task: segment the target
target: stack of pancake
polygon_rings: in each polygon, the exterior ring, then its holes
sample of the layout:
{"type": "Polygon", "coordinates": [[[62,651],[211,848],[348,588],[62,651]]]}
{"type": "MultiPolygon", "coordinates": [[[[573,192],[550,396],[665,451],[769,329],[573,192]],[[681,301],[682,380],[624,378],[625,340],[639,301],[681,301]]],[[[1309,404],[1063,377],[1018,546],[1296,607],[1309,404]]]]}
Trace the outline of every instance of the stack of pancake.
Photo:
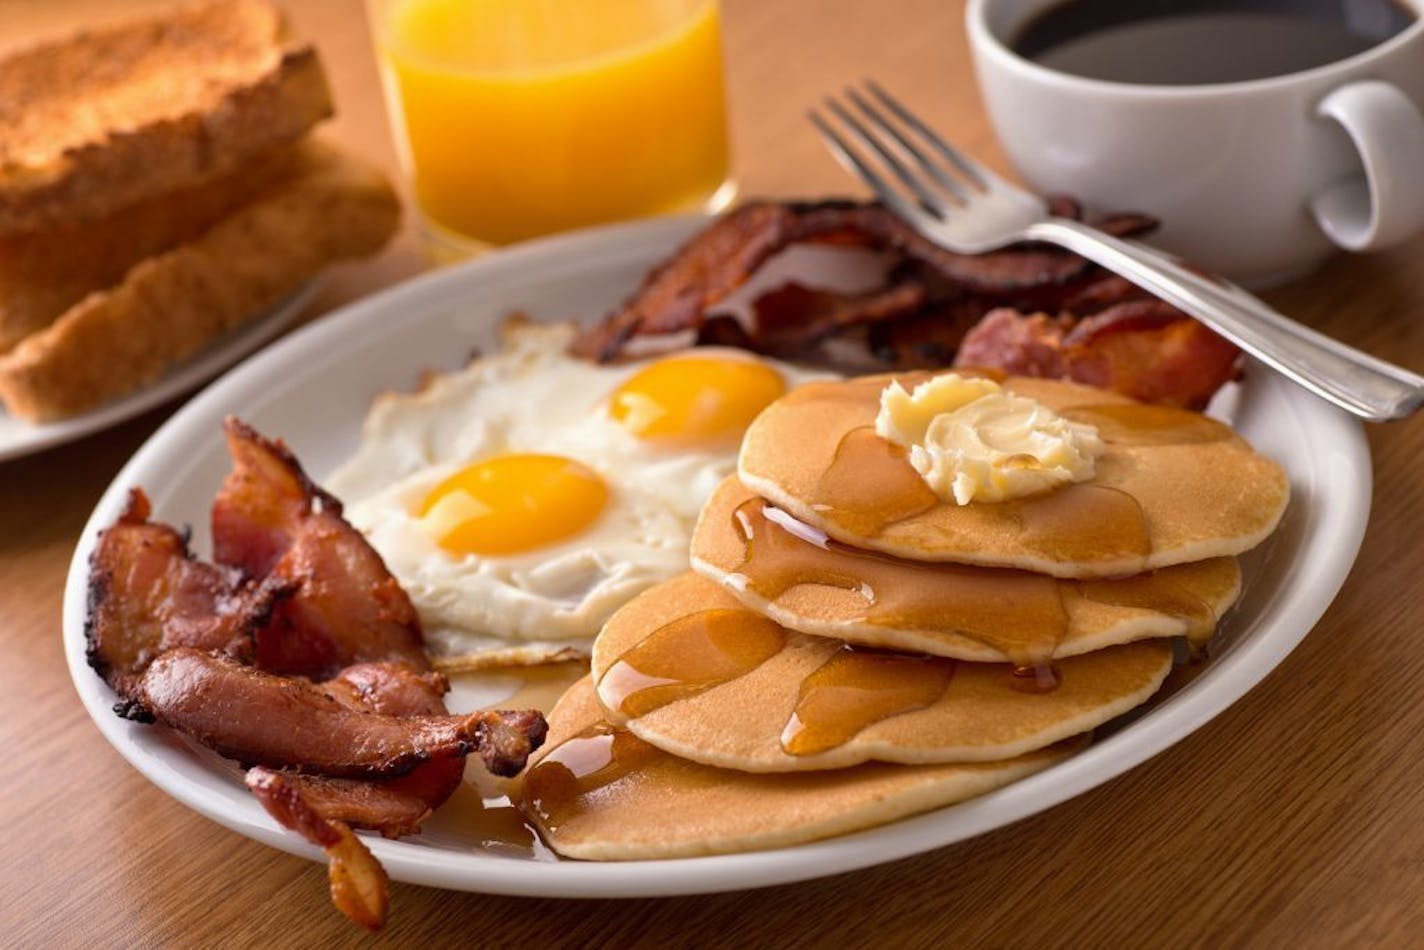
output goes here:
{"type": "Polygon", "coordinates": [[[523,805],[556,851],[593,860],[669,857],[783,846],[870,826],[977,795],[1046,767],[1085,744],[1090,731],[1148,700],[1165,681],[1184,642],[1199,655],[1241,589],[1237,556],[1270,535],[1287,505],[1288,485],[1283,471],[1219,422],[1189,411],[1146,406],[1112,393],[1063,382],[1009,377],[1003,389],[1036,400],[1071,421],[1095,427],[1104,445],[1091,479],[1025,497],[961,505],[939,499],[899,448],[874,432],[883,378],[814,383],[798,388],[765,410],[746,433],[737,475],[720,486],[703,511],[692,545],[693,572],[646,591],[609,620],[595,645],[591,678],[578,684],[553,711],[548,751],[526,776],[523,805]]]}

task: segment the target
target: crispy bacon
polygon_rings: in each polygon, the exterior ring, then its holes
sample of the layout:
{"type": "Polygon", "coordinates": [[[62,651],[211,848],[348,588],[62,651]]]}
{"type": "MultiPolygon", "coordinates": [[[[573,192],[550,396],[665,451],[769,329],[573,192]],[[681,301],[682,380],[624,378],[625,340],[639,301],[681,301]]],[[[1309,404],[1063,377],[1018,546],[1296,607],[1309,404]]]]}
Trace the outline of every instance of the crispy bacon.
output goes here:
{"type": "Polygon", "coordinates": [[[1064,339],[1068,378],[1130,395],[1144,402],[1198,409],[1204,408],[1218,388],[1239,374],[1239,348],[1196,321],[1158,300],[1145,300],[1120,304],[1079,322],[1064,339]]]}
{"type": "Polygon", "coordinates": [[[477,751],[496,774],[517,773],[533,744],[528,725],[517,715],[479,712],[464,716],[394,716],[355,710],[308,680],[264,673],[218,655],[182,646],[165,652],[151,662],[139,681],[133,698],[148,716],[194,738],[223,755],[243,762],[341,777],[383,777],[403,774],[424,761],[477,751]]]}
{"type": "Polygon", "coordinates": [[[396,716],[444,715],[447,711],[442,698],[449,688],[448,680],[439,672],[418,669],[404,662],[356,662],[344,667],[334,678],[324,682],[323,686],[333,697],[354,709],[396,716]]]}
{"type": "Polygon", "coordinates": [[[1060,377],[1065,372],[1062,350],[1064,338],[1074,322],[1070,315],[1051,317],[1044,313],[1023,314],[1011,308],[999,308],[989,313],[973,327],[962,342],[954,362],[958,366],[995,368],[1009,374],[1050,378],[1060,377]]]}
{"type": "Polygon", "coordinates": [[[88,662],[122,699],[131,695],[133,683],[152,659],[167,650],[184,645],[245,659],[251,656],[254,633],[269,617],[273,598],[240,589],[236,573],[193,559],[185,538],[168,525],[149,522],[150,502],[140,489],[132,489],[127,506],[114,525],[101,532],[90,560],[86,633],[88,662]]]}
{"type": "Polygon", "coordinates": [[[211,517],[213,533],[213,555],[215,562],[240,569],[249,577],[261,578],[269,575],[291,546],[301,524],[314,508],[329,508],[339,517],[341,503],[312,483],[288,448],[282,443],[262,438],[252,427],[232,416],[224,419],[224,431],[233,466],[214,500],[211,517]]]}
{"type": "Polygon", "coordinates": [[[950,301],[901,318],[886,321],[869,328],[868,343],[873,356],[897,370],[944,367],[952,362],[965,336],[985,312],[983,302],[975,298],[950,301]]]}
{"type": "MultiPolygon", "coordinates": [[[[750,202],[716,220],[650,273],[631,299],[574,343],[574,352],[602,362],[617,359],[631,338],[698,331],[700,336],[725,339],[730,331],[725,326],[701,333],[712,309],[745,282],[769,257],[797,242],[828,243],[896,251],[921,268],[921,276],[889,289],[895,293],[885,299],[874,294],[848,295],[790,287],[772,292],[764,305],[773,315],[767,327],[758,327],[747,339],[764,352],[779,352],[794,342],[788,332],[795,323],[807,324],[798,336],[813,342],[846,325],[877,321],[945,300],[947,296],[930,285],[931,278],[953,286],[958,294],[979,294],[1007,304],[1012,298],[1066,287],[1097,271],[1088,261],[1053,246],[1022,244],[979,255],[957,254],[934,245],[881,205],[842,201],[788,203],[750,202]],[[904,306],[913,295],[920,295],[917,305],[904,306]]],[[[1155,227],[1154,219],[1129,213],[1101,219],[1097,225],[1119,236],[1138,235],[1155,227]]],[[[1068,198],[1050,199],[1050,209],[1061,216],[1080,218],[1082,208],[1068,198]]]]}
{"type": "Polygon", "coordinates": [[[183,536],[166,525],[149,523],[149,502],[137,489],[120,519],[102,534],[91,559],[89,615],[86,624],[90,662],[121,697],[115,711],[140,721],[160,721],[229,756],[256,766],[248,772],[248,787],[275,819],[328,851],[333,903],[360,925],[376,930],[385,920],[386,875],[350,826],[396,836],[412,833],[462,782],[466,752],[477,750],[490,772],[515,775],[546,735],[544,717],[533,711],[448,715],[443,700],[449,683],[427,663],[415,609],[374,550],[341,516],[341,505],[311,482],[285,446],[265,439],[234,418],[225,424],[235,466],[213,508],[216,566],[193,559],[183,536]]]}
{"type": "Polygon", "coordinates": [[[257,665],[272,672],[326,679],[351,662],[403,661],[419,669],[428,668],[419,621],[413,605],[373,548],[341,515],[341,503],[312,483],[285,445],[265,439],[240,420],[228,418],[224,425],[234,466],[213,504],[212,519],[215,559],[284,594],[277,598],[269,623],[254,632],[257,665]]]}
{"type": "Polygon", "coordinates": [[[759,296],[753,303],[757,332],[750,339],[750,348],[765,354],[793,356],[832,334],[851,326],[879,323],[897,316],[914,313],[924,305],[928,292],[924,284],[910,278],[883,288],[860,293],[845,293],[808,287],[793,281],[759,296]]]}
{"type": "Polygon", "coordinates": [[[262,769],[252,769],[247,773],[246,784],[268,812],[281,823],[324,849],[328,856],[328,871],[332,903],[347,917],[370,932],[382,929],[387,917],[389,900],[388,878],[382,866],[345,823],[332,820],[314,807],[309,784],[304,787],[277,773],[262,769]]]}
{"type": "Polygon", "coordinates": [[[840,201],[827,201],[819,203],[790,205],[798,219],[797,240],[846,244],[898,251],[973,291],[997,293],[1008,293],[1025,288],[1064,283],[1084,273],[1091,265],[1085,260],[1059,248],[1041,245],[1023,244],[981,254],[969,255],[952,252],[933,244],[882,205],[840,201]]]}
{"type": "MultiPolygon", "coordinates": [[[[464,765],[462,758],[442,758],[423,763],[404,776],[378,781],[332,778],[256,768],[248,773],[251,787],[253,770],[271,774],[260,783],[265,788],[281,786],[283,796],[301,796],[311,810],[328,820],[345,822],[357,827],[375,830],[390,838],[415,833],[426,816],[450,797],[463,778],[464,765]]],[[[357,663],[342,670],[336,677],[322,684],[322,689],[335,700],[353,710],[392,716],[443,716],[448,713],[442,698],[449,685],[440,673],[419,671],[400,663],[357,663]]],[[[286,824],[284,812],[269,810],[276,819],[286,824]]],[[[303,834],[301,827],[288,826],[303,834]]],[[[259,795],[265,806],[269,800],[259,795]]]]}
{"type": "Polygon", "coordinates": [[[963,340],[955,365],[993,368],[1014,374],[1068,379],[1113,390],[1147,402],[1201,409],[1221,385],[1235,377],[1239,352],[1236,347],[1169,305],[1157,300],[1130,300],[1110,307],[1082,321],[1039,314],[1025,315],[1006,308],[989,313],[963,340]]]}
{"type": "MultiPolygon", "coordinates": [[[[301,798],[306,810],[329,822],[341,822],[354,827],[374,830],[392,838],[416,833],[434,807],[423,795],[401,788],[394,780],[387,782],[347,779],[280,771],[259,766],[248,770],[246,782],[269,812],[278,822],[306,836],[306,829],[291,822],[290,802],[301,798]]],[[[321,840],[309,838],[313,843],[322,844],[321,840]]]]}
{"type": "Polygon", "coordinates": [[[601,362],[618,356],[624,344],[635,335],[662,335],[696,328],[707,310],[743,284],[766,260],[796,240],[797,215],[790,205],[767,202],[750,202],[722,216],[678,249],[667,261],[649,273],[633,298],[596,328],[575,343],[575,351],[601,362]]]}
{"type": "MultiPolygon", "coordinates": [[[[747,204],[713,222],[649,275],[629,301],[579,338],[574,352],[602,361],[617,359],[631,339],[693,332],[698,343],[734,346],[784,358],[811,357],[868,369],[855,354],[863,347],[887,369],[932,368],[954,362],[1092,383],[1164,405],[1200,406],[1235,373],[1236,348],[1128,281],[1059,248],[1027,243],[980,255],[960,255],[935,246],[882,206],[834,200],[810,204],[759,201],[747,204]],[[713,311],[773,254],[796,242],[816,242],[890,250],[901,255],[883,287],[853,294],[813,288],[792,282],[759,295],[748,324],[713,311]]],[[[1097,219],[1096,227],[1121,238],[1139,236],[1156,228],[1154,218],[1127,212],[1097,219]]],[[[1051,213],[1081,220],[1082,206],[1060,195],[1049,199],[1051,213]]]]}
{"type": "MultiPolygon", "coordinates": [[[[1087,273],[1092,264],[1059,248],[1021,244],[981,255],[960,255],[932,244],[881,205],[852,202],[780,203],[756,200],[722,216],[681,247],[669,260],[651,272],[631,299],[584,335],[573,345],[576,353],[602,362],[616,359],[634,336],[657,336],[700,329],[710,310],[739,287],[770,257],[797,242],[831,243],[896,251],[970,292],[1004,295],[1047,286],[1062,286],[1087,273]]],[[[1154,223],[1142,216],[1117,216],[1103,222],[1120,234],[1137,233],[1154,223]]],[[[1059,210],[1077,214],[1077,205],[1059,204],[1059,210]]]]}

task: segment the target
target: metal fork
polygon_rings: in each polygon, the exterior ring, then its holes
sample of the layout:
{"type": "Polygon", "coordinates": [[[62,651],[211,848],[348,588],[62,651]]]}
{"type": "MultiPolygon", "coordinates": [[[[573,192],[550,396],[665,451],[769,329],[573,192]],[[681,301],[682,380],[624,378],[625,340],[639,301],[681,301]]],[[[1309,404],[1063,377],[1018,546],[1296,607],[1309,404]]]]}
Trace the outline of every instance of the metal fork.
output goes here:
{"type": "Polygon", "coordinates": [[[1235,284],[1189,270],[1175,258],[1141,243],[1115,238],[1078,221],[1052,216],[1043,200],[1012,185],[959,151],[872,80],[865,82],[866,94],[848,87],[843,102],[828,97],[824,105],[849,134],[845,136],[814,108],[807,113],[836,160],[875,191],[883,203],[928,239],[956,253],[983,253],[1025,240],[1062,246],[1119,274],[1194,317],[1280,373],[1323,398],[1368,421],[1405,418],[1424,404],[1424,377],[1364,353],[1287,318],[1235,284]]]}

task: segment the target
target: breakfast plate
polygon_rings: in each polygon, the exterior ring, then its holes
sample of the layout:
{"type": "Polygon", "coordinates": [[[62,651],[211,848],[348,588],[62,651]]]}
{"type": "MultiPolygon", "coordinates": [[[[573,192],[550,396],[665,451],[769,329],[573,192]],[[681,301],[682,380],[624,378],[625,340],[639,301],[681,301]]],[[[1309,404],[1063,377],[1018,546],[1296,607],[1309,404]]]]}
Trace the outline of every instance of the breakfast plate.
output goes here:
{"type": "Polygon", "coordinates": [[[0,410],[0,461],[21,457],[63,444],[118,424],[198,387],[275,337],[300,314],[315,292],[316,282],[309,282],[261,316],[217,341],[146,388],[86,413],[50,423],[34,424],[17,419],[0,410]]]}
{"type": "MultiPolygon", "coordinates": [[[[243,786],[237,769],[174,735],[120,719],[111,710],[115,697],[85,663],[86,563],[98,532],[116,519],[130,487],[143,486],[160,520],[193,525],[195,550],[206,552],[208,505],[229,465],[220,427],[223,416],[235,412],[267,434],[284,438],[319,482],[354,450],[371,400],[381,391],[411,389],[425,370],[447,371],[463,364],[473,351],[492,349],[499,320],[517,307],[541,319],[595,319],[631,291],[641,276],[704,222],[696,217],[622,225],[543,240],[433,273],[375,295],[294,334],[211,385],[160,428],[116,477],[87,523],[72,562],[64,599],[63,636],[74,687],[103,735],[135,768],[180,802],[246,837],[319,861],[322,852],[277,825],[243,786]]],[[[970,801],[868,831],[778,850],[671,860],[606,863],[532,860],[487,848],[451,814],[439,813],[419,836],[397,841],[368,838],[371,850],[395,880],[488,893],[568,897],[630,897],[712,892],[784,883],[852,870],[938,848],[1026,817],[1090,789],[1161,752],[1227,708],[1280,663],[1318,620],[1340,588],[1358,551],[1371,503],[1371,465],[1362,427],[1342,413],[1258,366],[1250,366],[1242,382],[1221,393],[1211,409],[1287,470],[1293,491],[1289,511],[1272,540],[1243,559],[1246,588],[1204,669],[1181,687],[1061,764],[970,801]]],[[[468,708],[507,696],[512,679],[458,681],[450,706],[468,708]]],[[[800,278],[809,284],[834,279],[835,260],[823,256],[800,278]]]]}

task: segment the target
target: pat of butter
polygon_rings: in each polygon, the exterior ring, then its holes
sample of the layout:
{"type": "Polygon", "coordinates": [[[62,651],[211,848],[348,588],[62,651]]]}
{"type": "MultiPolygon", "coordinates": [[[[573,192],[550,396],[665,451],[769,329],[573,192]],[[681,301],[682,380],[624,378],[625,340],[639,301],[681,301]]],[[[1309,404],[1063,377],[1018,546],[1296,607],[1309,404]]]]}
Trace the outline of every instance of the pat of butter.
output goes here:
{"type": "Polygon", "coordinates": [[[908,449],[910,463],[940,499],[962,505],[974,502],[996,502],[1043,492],[1070,483],[1092,479],[1103,444],[1095,427],[1069,421],[1038,401],[1007,392],[995,381],[950,373],[934,377],[909,391],[893,381],[882,392],[875,426],[877,434],[908,449]]]}

